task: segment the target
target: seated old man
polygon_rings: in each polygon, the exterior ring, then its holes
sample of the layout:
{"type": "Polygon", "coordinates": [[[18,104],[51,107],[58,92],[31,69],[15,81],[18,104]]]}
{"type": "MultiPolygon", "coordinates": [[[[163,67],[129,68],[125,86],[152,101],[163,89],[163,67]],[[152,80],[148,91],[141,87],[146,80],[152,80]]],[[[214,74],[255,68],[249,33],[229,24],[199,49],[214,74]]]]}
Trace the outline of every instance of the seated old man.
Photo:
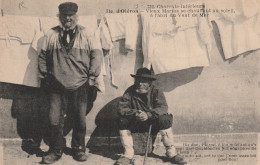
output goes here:
{"type": "Polygon", "coordinates": [[[161,134],[163,143],[166,149],[166,155],[172,163],[182,165],[186,163],[181,155],[177,154],[176,149],[174,145],[172,129],[172,115],[167,113],[168,109],[167,103],[164,95],[162,91],[161,91],[152,84],[152,82],[157,79],[152,75],[151,71],[146,68],[141,68],[137,70],[136,75],[130,75],[135,78],[134,85],[130,86],[125,92],[119,104],[119,114],[120,118],[119,121],[120,137],[124,150],[124,154],[116,161],[115,165],[134,164],[134,156],[133,137],[131,136],[131,132],[136,131],[147,131],[152,124],[152,135],[156,135],[159,131],[161,134]]]}

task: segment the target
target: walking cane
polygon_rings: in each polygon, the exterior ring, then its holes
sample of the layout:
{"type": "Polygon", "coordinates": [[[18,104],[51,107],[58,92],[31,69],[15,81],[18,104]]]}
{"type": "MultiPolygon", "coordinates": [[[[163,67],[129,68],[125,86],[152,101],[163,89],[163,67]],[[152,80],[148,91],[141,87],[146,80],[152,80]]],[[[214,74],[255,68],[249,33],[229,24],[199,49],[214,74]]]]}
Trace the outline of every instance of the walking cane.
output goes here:
{"type": "Polygon", "coordinates": [[[148,151],[149,144],[151,131],[152,127],[152,124],[151,126],[150,124],[149,129],[146,145],[145,152],[144,160],[143,161],[143,165],[145,165],[145,163],[148,151]]]}

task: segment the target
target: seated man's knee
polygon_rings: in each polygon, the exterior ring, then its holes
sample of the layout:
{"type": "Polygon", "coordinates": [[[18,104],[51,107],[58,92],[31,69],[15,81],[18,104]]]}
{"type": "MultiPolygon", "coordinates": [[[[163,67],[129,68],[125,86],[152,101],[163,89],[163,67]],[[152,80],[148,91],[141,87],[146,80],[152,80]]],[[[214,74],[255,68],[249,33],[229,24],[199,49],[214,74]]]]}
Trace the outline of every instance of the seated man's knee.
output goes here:
{"type": "Polygon", "coordinates": [[[173,126],[172,125],[173,118],[171,114],[165,114],[167,115],[163,115],[159,116],[158,121],[158,126],[159,130],[167,129],[173,126]]]}
{"type": "Polygon", "coordinates": [[[129,129],[129,122],[127,118],[119,118],[119,129],[122,130],[129,129]]]}

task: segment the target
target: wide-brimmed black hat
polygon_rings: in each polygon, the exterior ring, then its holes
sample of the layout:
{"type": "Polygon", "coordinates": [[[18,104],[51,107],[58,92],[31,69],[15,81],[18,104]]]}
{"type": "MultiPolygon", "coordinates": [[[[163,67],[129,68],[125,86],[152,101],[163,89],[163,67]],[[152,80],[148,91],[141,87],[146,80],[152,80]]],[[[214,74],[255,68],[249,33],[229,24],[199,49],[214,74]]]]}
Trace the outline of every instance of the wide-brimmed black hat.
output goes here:
{"type": "Polygon", "coordinates": [[[58,8],[59,8],[59,11],[61,14],[72,15],[76,13],[77,13],[78,9],[78,5],[76,3],[72,2],[66,2],[61,4],[60,4],[58,8]]]}
{"type": "Polygon", "coordinates": [[[131,74],[132,77],[137,78],[145,78],[153,80],[156,80],[156,78],[153,74],[152,76],[152,73],[149,69],[145,68],[142,68],[138,69],[135,75],[133,74],[131,74]]]}

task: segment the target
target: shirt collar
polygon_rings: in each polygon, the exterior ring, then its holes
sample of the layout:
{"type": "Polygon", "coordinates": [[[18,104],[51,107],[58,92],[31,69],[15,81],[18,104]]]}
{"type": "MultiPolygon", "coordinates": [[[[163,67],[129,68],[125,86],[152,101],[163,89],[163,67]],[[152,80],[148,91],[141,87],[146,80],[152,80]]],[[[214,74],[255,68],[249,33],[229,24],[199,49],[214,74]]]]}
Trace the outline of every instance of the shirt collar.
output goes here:
{"type": "Polygon", "coordinates": [[[75,29],[66,30],[61,24],[60,27],[61,34],[63,37],[64,31],[68,31],[72,30],[73,32],[74,35],[76,31],[78,26],[77,25],[73,28],[75,29]]]}

